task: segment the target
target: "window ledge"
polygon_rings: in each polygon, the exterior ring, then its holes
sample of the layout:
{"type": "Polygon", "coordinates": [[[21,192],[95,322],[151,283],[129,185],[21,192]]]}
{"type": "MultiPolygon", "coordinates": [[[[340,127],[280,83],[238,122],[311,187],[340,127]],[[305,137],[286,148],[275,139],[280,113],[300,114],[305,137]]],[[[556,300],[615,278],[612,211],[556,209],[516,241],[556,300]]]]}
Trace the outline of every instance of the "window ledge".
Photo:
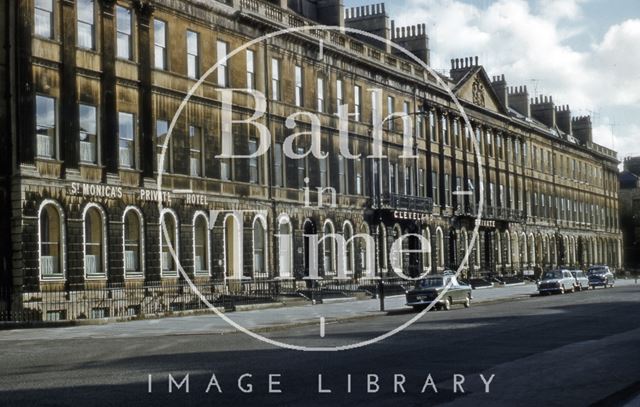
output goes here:
{"type": "Polygon", "coordinates": [[[66,277],[63,275],[59,275],[61,276],[41,276],[40,279],[41,282],[62,282],[66,281],[66,277]]]}
{"type": "Polygon", "coordinates": [[[38,161],[48,163],[63,164],[64,162],[54,157],[50,157],[36,156],[34,161],[38,161]]]}

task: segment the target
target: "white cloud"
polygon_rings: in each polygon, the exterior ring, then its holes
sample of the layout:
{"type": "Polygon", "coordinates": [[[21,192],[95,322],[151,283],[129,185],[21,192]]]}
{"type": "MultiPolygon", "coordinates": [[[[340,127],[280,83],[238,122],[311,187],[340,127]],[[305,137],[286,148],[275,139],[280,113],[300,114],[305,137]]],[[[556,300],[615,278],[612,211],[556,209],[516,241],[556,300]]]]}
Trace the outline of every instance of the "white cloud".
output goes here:
{"type": "MultiPolygon", "coordinates": [[[[458,0],[407,0],[407,4],[395,18],[399,25],[427,23],[431,40],[432,67],[449,70],[450,59],[478,55],[489,75],[505,74],[509,85],[527,85],[532,97],[536,86],[539,94],[552,95],[556,104],[569,104],[573,111],[601,111],[612,114],[620,106],[637,108],[633,117],[626,117],[627,121],[640,118],[640,19],[631,19],[610,27],[604,36],[586,50],[576,50],[567,43],[568,38],[587,29],[581,7],[586,0],[539,0],[533,8],[524,0],[497,0],[488,7],[480,8],[458,0]]],[[[631,147],[628,137],[639,137],[638,127],[629,124],[615,128],[616,149],[631,147]],[[633,136],[619,133],[636,131],[633,136]]],[[[596,124],[594,131],[595,140],[612,147],[610,128],[596,124]]],[[[601,122],[607,123],[609,119],[604,113],[601,122]]]]}
{"type": "Polygon", "coordinates": [[[631,19],[609,28],[601,43],[593,45],[593,64],[598,67],[598,74],[600,74],[601,84],[598,90],[607,91],[603,94],[608,94],[608,103],[615,105],[627,105],[631,104],[640,106],[640,19],[631,19]]]}
{"type": "Polygon", "coordinates": [[[586,0],[539,0],[538,7],[543,17],[550,20],[557,21],[562,19],[569,20],[575,20],[582,17],[582,11],[580,7],[586,0]]]}

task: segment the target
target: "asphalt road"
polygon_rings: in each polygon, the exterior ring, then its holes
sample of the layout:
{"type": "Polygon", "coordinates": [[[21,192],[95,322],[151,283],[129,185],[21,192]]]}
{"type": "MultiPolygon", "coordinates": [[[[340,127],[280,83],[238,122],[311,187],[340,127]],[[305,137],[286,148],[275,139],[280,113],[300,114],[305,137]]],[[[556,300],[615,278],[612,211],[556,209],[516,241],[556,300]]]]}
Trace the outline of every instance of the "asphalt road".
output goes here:
{"type": "MultiPolygon", "coordinates": [[[[640,390],[640,284],[579,293],[530,298],[429,313],[409,328],[379,343],[351,351],[314,353],[279,349],[238,333],[211,334],[185,331],[123,337],[119,334],[71,336],[63,339],[37,335],[37,339],[14,338],[0,331],[0,406],[69,406],[258,405],[262,406],[309,405],[411,406],[415,405],[492,406],[582,406],[598,403],[603,406],[634,405],[640,390]],[[170,373],[179,384],[188,373],[189,394],[185,384],[169,393],[170,373]],[[282,393],[269,393],[269,374],[273,389],[282,393]],[[319,391],[320,374],[323,392],[319,391]],[[149,393],[149,374],[152,378],[149,393]]],[[[373,337],[395,328],[415,314],[395,311],[389,314],[327,325],[324,338],[320,338],[318,326],[302,326],[265,333],[270,338],[308,346],[325,346],[352,342],[373,337]]]]}

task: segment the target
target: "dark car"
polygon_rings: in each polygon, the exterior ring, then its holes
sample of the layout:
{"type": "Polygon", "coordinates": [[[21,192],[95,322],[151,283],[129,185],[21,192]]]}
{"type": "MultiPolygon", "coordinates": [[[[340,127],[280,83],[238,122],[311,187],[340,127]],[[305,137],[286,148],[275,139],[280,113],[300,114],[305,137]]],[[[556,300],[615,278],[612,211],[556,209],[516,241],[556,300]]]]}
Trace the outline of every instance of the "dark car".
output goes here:
{"type": "Polygon", "coordinates": [[[613,287],[615,283],[615,277],[613,273],[608,266],[600,265],[590,267],[587,273],[589,280],[589,285],[594,289],[599,286],[605,287],[613,287]]]}
{"type": "Polygon", "coordinates": [[[472,298],[470,286],[459,283],[454,273],[445,274],[443,275],[431,276],[417,281],[413,289],[409,290],[406,295],[407,305],[412,307],[416,310],[422,310],[434,302],[437,309],[449,310],[453,304],[462,304],[466,307],[470,307],[472,298]],[[439,299],[439,297],[448,285],[450,285],[446,292],[439,299]]]}

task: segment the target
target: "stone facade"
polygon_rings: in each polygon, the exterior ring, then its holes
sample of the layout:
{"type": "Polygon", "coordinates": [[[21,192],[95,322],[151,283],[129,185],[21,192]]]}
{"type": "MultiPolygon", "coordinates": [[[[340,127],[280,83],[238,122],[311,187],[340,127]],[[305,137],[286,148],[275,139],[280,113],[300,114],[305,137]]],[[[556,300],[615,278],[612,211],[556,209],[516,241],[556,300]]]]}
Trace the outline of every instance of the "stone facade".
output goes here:
{"type": "MultiPolygon", "coordinates": [[[[130,286],[173,283],[183,280],[161,243],[161,213],[173,218],[178,259],[185,273],[199,282],[220,281],[240,274],[247,279],[302,278],[309,274],[309,243],[304,234],[368,234],[375,240],[375,274],[391,277],[391,245],[401,234],[420,234],[430,242],[431,254],[403,254],[400,267],[408,274],[459,267],[469,252],[462,274],[467,278],[486,274],[519,276],[531,269],[604,263],[621,266],[616,153],[592,142],[589,118],[572,118],[568,107],[556,107],[550,97],[529,100],[526,88],[508,87],[504,76],[489,78],[476,58],[452,59],[450,77],[436,76],[398,50],[336,30],[290,33],[251,45],[254,66],[249,70],[246,49],[229,59],[223,85],[216,71],[205,78],[176,121],[166,154],[167,164],[158,196],[158,156],[162,124],[168,125],[194,83],[219,60],[222,43],[229,52],[275,29],[324,23],[382,32],[395,43],[409,47],[423,63],[430,62],[426,27],[391,27],[383,6],[345,13],[340,1],[269,2],[256,0],[199,1],[93,1],[92,23],[76,12],[76,1],[51,0],[51,10],[36,8],[33,1],[8,0],[1,22],[0,85],[7,98],[0,99],[0,121],[10,124],[0,136],[3,144],[0,175],[2,204],[2,283],[12,294],[2,306],[22,308],[22,292],[82,291],[84,284],[130,286]],[[268,153],[256,159],[216,159],[222,150],[221,88],[246,88],[250,84],[267,97],[267,112],[260,120],[274,136],[268,153]],[[329,158],[294,160],[280,154],[284,141],[295,131],[309,130],[309,120],[292,130],[286,127],[286,117],[300,109],[319,116],[322,150],[329,158]],[[410,148],[417,158],[403,158],[403,120],[384,120],[382,158],[372,158],[372,116],[403,111],[414,127],[410,148]],[[359,160],[340,158],[338,103],[361,115],[348,121],[349,152],[363,155],[359,160]],[[326,205],[327,195],[318,199],[317,188],[335,187],[336,206],[326,205]],[[95,112],[95,135],[88,130],[80,106],[95,112]],[[444,84],[459,98],[472,127],[468,128],[444,84]],[[207,218],[206,243],[196,233],[199,216],[207,218]],[[275,236],[281,228],[291,230],[291,243],[283,243],[275,236]],[[134,211],[140,225],[140,237],[128,226],[134,211]],[[241,234],[242,252],[231,246],[229,237],[241,234]],[[238,226],[229,221],[230,211],[242,211],[238,226]],[[91,244],[101,246],[100,254],[88,255],[91,244]],[[51,123],[47,122],[46,104],[53,106],[51,123]],[[128,27],[119,26],[122,16],[130,18],[128,27]],[[91,210],[102,222],[87,220],[91,210]],[[375,103],[370,89],[381,89],[375,103]],[[265,245],[255,235],[264,229],[265,245]],[[130,140],[126,122],[133,117],[130,140]],[[483,201],[482,222],[476,222],[483,201]]],[[[365,246],[361,238],[346,249],[349,277],[359,280],[365,269],[365,246]]],[[[233,153],[246,155],[257,137],[254,126],[233,126],[233,153]]],[[[335,276],[338,252],[327,243],[319,249],[321,276],[335,276]]],[[[253,104],[246,94],[234,95],[234,120],[251,117],[253,104]]],[[[310,138],[299,137],[293,146],[308,150],[310,138]]],[[[420,247],[415,236],[404,242],[405,249],[420,247]]]]}

